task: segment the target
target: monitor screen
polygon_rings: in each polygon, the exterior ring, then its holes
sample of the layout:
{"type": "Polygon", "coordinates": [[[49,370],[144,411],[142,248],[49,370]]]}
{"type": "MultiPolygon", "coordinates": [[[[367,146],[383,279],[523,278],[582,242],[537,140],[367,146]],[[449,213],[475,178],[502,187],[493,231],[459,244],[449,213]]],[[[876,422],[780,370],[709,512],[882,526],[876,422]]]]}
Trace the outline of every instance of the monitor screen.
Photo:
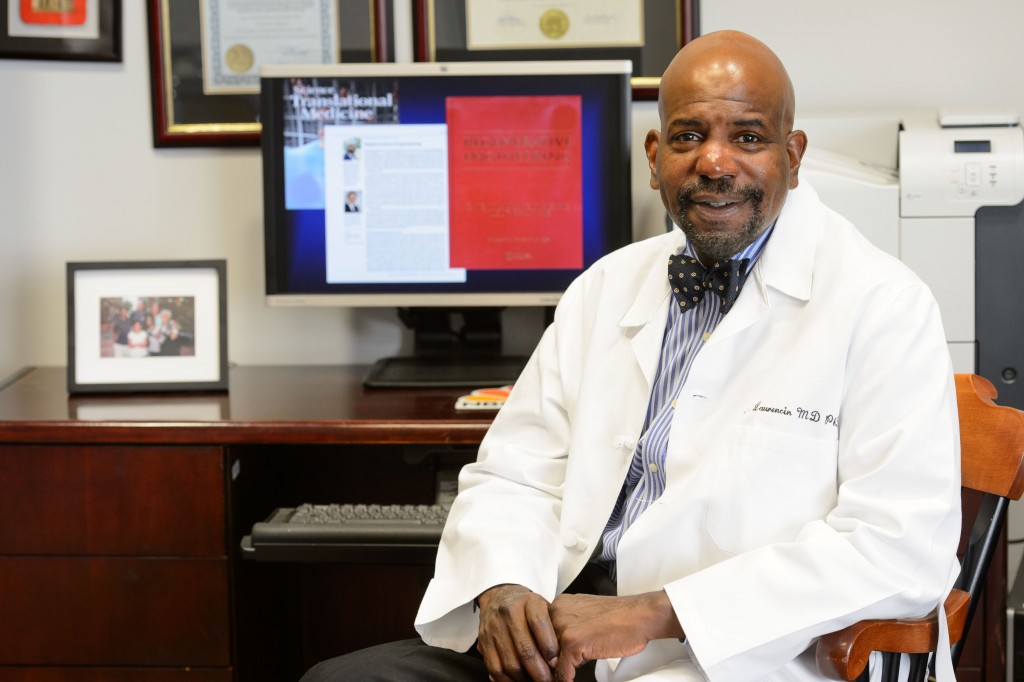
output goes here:
{"type": "Polygon", "coordinates": [[[576,276],[603,255],[631,240],[630,157],[630,62],[563,62],[367,64],[264,67],[261,89],[264,183],[266,294],[270,305],[453,306],[552,305],[576,276]]]}

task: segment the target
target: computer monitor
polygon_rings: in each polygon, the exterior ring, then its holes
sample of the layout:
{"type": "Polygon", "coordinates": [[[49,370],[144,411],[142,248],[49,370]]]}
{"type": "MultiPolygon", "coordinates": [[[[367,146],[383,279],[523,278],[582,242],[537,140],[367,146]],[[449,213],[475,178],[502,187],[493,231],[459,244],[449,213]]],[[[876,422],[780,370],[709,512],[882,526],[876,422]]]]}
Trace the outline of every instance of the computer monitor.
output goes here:
{"type": "Polygon", "coordinates": [[[271,306],[395,306],[416,335],[416,357],[388,363],[402,377],[371,377],[370,385],[476,385],[514,378],[521,361],[501,358],[499,310],[507,306],[549,306],[555,304],[570,282],[601,256],[631,241],[630,156],[630,63],[626,61],[565,61],[559,62],[356,64],[263,67],[261,89],[266,295],[271,306]]]}

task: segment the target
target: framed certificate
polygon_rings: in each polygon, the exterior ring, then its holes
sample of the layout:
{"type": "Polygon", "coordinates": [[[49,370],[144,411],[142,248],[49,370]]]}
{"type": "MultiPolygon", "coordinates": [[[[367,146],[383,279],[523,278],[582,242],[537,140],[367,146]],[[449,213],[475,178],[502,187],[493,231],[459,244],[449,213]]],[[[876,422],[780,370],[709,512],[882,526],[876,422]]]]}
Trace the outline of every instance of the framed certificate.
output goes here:
{"type": "Polygon", "coordinates": [[[655,98],[662,73],[677,51],[699,33],[698,0],[470,0],[414,0],[415,48],[417,61],[470,61],[628,59],[633,62],[633,94],[638,100],[655,98]]]}
{"type": "Polygon", "coordinates": [[[0,0],[0,57],[23,59],[38,59],[121,62],[121,0],[0,0]]]}
{"type": "Polygon", "coordinates": [[[155,147],[186,146],[258,145],[260,133],[258,79],[259,66],[292,61],[337,62],[393,61],[393,24],[389,0],[266,0],[252,5],[224,0],[148,0],[148,13],[154,141],[155,147]],[[288,26],[289,41],[279,41],[266,26],[288,26]],[[259,11],[237,11],[241,5],[259,11]]]}
{"type": "Polygon", "coordinates": [[[340,62],[339,39],[338,0],[277,0],[273,2],[243,3],[232,0],[201,0],[202,52],[203,89],[205,94],[259,93],[259,72],[263,64],[332,64],[340,62]]]}

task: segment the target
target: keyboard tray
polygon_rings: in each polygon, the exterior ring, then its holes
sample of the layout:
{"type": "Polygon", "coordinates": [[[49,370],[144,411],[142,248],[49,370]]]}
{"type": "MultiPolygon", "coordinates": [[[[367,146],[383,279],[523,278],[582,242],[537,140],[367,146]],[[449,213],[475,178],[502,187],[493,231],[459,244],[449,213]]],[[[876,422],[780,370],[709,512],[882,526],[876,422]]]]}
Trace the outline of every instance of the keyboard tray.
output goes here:
{"type": "Polygon", "coordinates": [[[296,514],[296,508],[278,508],[265,521],[254,524],[250,534],[243,538],[241,545],[244,558],[260,561],[277,562],[341,562],[362,563],[379,561],[416,563],[433,561],[443,526],[443,521],[419,523],[404,519],[353,519],[337,523],[297,523],[289,520],[296,514]]]}

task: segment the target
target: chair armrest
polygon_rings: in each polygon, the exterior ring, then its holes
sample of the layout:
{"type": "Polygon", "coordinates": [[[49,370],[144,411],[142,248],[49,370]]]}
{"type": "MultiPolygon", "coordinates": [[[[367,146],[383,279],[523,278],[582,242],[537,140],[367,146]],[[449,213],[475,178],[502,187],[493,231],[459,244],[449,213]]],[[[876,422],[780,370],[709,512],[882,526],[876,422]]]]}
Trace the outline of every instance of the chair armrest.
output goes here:
{"type": "MultiPolygon", "coordinates": [[[[855,680],[864,670],[873,651],[885,651],[901,653],[926,653],[935,650],[938,636],[938,619],[933,615],[927,617],[912,619],[863,620],[844,629],[821,637],[817,642],[816,656],[819,672],[831,679],[849,682],[855,680]]],[[[968,593],[954,588],[944,603],[949,629],[950,643],[956,643],[962,636],[970,599],[968,593]]]]}

